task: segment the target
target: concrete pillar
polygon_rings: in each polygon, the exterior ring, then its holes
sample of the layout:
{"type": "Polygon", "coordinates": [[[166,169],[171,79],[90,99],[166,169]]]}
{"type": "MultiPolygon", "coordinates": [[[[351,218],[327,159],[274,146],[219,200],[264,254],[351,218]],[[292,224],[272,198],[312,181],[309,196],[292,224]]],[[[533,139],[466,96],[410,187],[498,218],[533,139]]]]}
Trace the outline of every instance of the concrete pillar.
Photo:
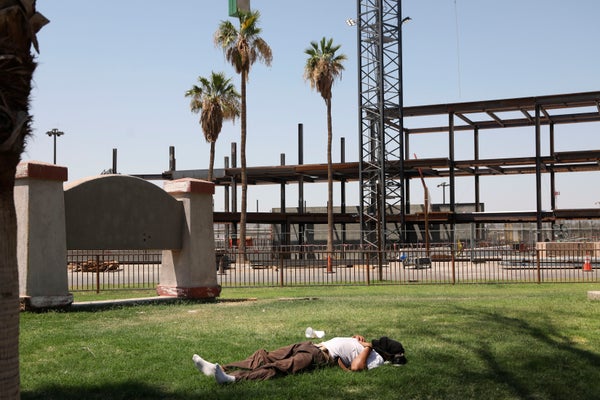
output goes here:
{"type": "Polygon", "coordinates": [[[165,183],[164,189],[183,204],[185,219],[183,226],[181,250],[163,250],[160,283],[157,288],[157,293],[162,296],[171,296],[185,298],[214,298],[219,296],[221,289],[217,282],[213,226],[213,205],[214,183],[195,179],[185,178],[165,183]]]}
{"type": "Polygon", "coordinates": [[[61,308],[70,305],[73,301],[73,296],[68,292],[65,214],[63,182],[67,180],[68,171],[66,167],[34,161],[20,163],[17,168],[14,194],[18,228],[17,233],[17,250],[21,309],[61,308]]]}

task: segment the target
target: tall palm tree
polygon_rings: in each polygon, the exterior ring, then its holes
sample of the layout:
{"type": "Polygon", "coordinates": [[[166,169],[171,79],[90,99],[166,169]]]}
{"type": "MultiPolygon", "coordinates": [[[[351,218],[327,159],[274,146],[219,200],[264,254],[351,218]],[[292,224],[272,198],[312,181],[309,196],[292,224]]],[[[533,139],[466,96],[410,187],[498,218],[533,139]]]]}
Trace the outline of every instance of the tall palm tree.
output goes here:
{"type": "Polygon", "coordinates": [[[208,180],[212,182],[213,176],[215,150],[215,144],[221,131],[224,120],[233,120],[240,115],[240,95],[236,90],[230,79],[226,78],[225,74],[212,72],[210,78],[200,77],[197,79],[200,86],[194,85],[185,94],[186,97],[191,97],[190,107],[192,112],[197,113],[201,112],[200,123],[206,140],[210,145],[210,155],[208,176],[208,180]]]}
{"type": "Polygon", "coordinates": [[[38,50],[36,33],[49,21],[35,10],[35,0],[0,0],[0,294],[0,373],[0,399],[16,399],[20,398],[19,381],[19,353],[18,349],[19,331],[19,290],[17,256],[17,225],[14,200],[14,188],[16,168],[25,146],[25,139],[30,133],[29,98],[32,76],[36,66],[31,51],[31,44],[38,50]]]}
{"type": "Polygon", "coordinates": [[[247,119],[246,94],[246,86],[251,66],[258,60],[270,67],[272,60],[272,52],[270,47],[260,36],[261,30],[258,26],[258,21],[261,14],[257,11],[244,12],[238,11],[239,30],[229,21],[221,21],[214,36],[215,45],[223,49],[226,60],[234,66],[235,72],[241,75],[241,143],[240,147],[241,167],[241,182],[242,186],[241,201],[240,231],[238,243],[239,247],[239,253],[245,262],[246,246],[245,240],[246,232],[247,190],[246,153],[247,119]]]}
{"type": "Polygon", "coordinates": [[[332,125],[331,108],[332,88],[334,80],[339,77],[344,69],[343,62],[348,58],[343,54],[336,54],[342,45],[333,45],[333,39],[327,40],[324,36],[320,42],[312,41],[309,48],[305,49],[305,54],[308,55],[304,70],[304,78],[310,82],[311,87],[320,93],[325,102],[327,111],[327,154],[328,188],[327,215],[328,214],[327,252],[331,255],[333,248],[333,178],[331,148],[332,148],[332,125]]]}

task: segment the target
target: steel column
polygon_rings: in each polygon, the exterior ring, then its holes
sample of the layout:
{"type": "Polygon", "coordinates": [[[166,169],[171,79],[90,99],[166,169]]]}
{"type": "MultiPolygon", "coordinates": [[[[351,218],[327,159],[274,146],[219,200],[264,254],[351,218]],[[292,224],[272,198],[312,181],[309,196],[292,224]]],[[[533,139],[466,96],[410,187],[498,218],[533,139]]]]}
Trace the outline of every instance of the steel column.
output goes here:
{"type": "MultiPolygon", "coordinates": [[[[474,168],[474,179],[475,201],[475,212],[481,212],[480,205],[480,178],[478,172],[480,167],[476,166],[474,168]]],[[[475,126],[474,133],[474,159],[479,162],[479,129],[475,126]]]]}
{"type": "MultiPolygon", "coordinates": [[[[341,211],[342,215],[346,213],[346,180],[343,176],[340,180],[341,211]]],[[[345,138],[341,136],[340,141],[340,162],[345,164],[345,138]]],[[[345,244],[346,242],[346,223],[341,223],[342,234],[341,235],[342,239],[342,243],[345,244]]]]}
{"type": "MultiPolygon", "coordinates": [[[[230,209],[230,185],[223,185],[224,195],[224,211],[229,213],[230,209]]],[[[224,247],[227,248],[231,235],[230,228],[230,224],[225,224],[225,242],[224,247]]],[[[225,155],[224,160],[224,167],[225,169],[229,168],[229,157],[225,155]]]]}
{"type": "MultiPolygon", "coordinates": [[[[298,145],[298,165],[303,165],[303,124],[299,122],[297,127],[298,145]]],[[[304,180],[301,175],[298,181],[298,214],[304,214],[304,180]]],[[[298,244],[303,246],[305,235],[305,224],[299,224],[298,229],[298,244]]]]}
{"type": "MultiPolygon", "coordinates": [[[[280,245],[289,245],[289,225],[283,222],[280,226],[280,245]]],[[[286,184],[283,180],[280,185],[280,210],[282,214],[286,215],[286,184]]],[[[281,152],[280,157],[280,165],[285,165],[285,154],[281,152]]]]}
{"type": "MultiPolygon", "coordinates": [[[[553,212],[556,208],[556,191],[555,172],[553,166],[550,171],[550,179],[551,201],[551,209],[553,212]]],[[[549,139],[550,143],[549,144],[550,156],[553,157],[555,156],[555,142],[554,127],[554,123],[550,123],[549,128],[549,139]]]]}
{"type": "MultiPolygon", "coordinates": [[[[475,202],[475,212],[481,212],[480,199],[480,184],[479,167],[475,165],[474,170],[474,180],[475,202]]],[[[479,153],[479,128],[475,126],[473,139],[474,141],[474,158],[477,162],[480,156],[479,153]]],[[[479,240],[481,237],[480,228],[480,224],[475,224],[475,240],[479,240]]]]}
{"type": "Polygon", "coordinates": [[[455,156],[454,123],[454,112],[449,112],[449,129],[448,136],[449,144],[448,142],[449,150],[449,181],[450,185],[449,189],[450,205],[450,211],[451,213],[450,218],[451,222],[450,227],[450,235],[451,243],[455,243],[455,221],[454,214],[456,210],[456,199],[455,192],[456,194],[455,179],[455,156]]]}
{"type": "MultiPolygon", "coordinates": [[[[231,190],[231,211],[236,214],[237,211],[237,185],[236,180],[234,175],[232,175],[230,184],[231,190]]],[[[235,142],[231,142],[231,164],[232,168],[237,168],[237,147],[235,142]]],[[[236,240],[238,235],[237,227],[237,223],[232,223],[232,235],[236,240]]]]}
{"type": "Polygon", "coordinates": [[[536,218],[537,240],[539,242],[543,241],[542,232],[542,199],[541,186],[542,186],[541,177],[541,108],[540,104],[536,104],[535,109],[535,158],[536,162],[535,169],[536,191],[536,218]]]}

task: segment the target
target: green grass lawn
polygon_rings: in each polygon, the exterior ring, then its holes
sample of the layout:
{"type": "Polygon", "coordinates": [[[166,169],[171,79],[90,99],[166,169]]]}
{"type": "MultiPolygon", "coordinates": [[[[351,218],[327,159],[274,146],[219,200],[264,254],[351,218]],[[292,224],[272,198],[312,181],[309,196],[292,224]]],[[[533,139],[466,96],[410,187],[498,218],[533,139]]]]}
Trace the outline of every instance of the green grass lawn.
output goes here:
{"type": "Polygon", "coordinates": [[[538,285],[383,286],[359,287],[321,287],[270,289],[223,289],[222,301],[212,303],[182,302],[174,304],[132,306],[94,311],[31,313],[21,313],[21,365],[22,399],[101,400],[134,399],[303,399],[599,399],[600,392],[600,302],[587,300],[587,290],[600,290],[597,284],[546,284],[538,285]],[[360,333],[371,339],[387,334],[403,342],[409,363],[400,367],[385,366],[368,372],[352,373],[334,367],[263,382],[243,382],[222,387],[197,372],[191,360],[194,352],[213,362],[225,363],[244,358],[258,348],[272,349],[304,339],[303,332],[309,326],[326,331],[326,338],[360,333]]]}

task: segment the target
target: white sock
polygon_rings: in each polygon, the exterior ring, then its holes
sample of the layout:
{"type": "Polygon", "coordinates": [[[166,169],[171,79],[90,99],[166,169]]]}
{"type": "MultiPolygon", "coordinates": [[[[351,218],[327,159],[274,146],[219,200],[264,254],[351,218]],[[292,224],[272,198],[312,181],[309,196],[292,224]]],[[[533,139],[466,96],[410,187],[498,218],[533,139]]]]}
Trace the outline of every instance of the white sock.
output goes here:
{"type": "Polygon", "coordinates": [[[205,375],[208,376],[214,376],[215,374],[216,364],[211,363],[203,359],[198,355],[194,353],[193,358],[192,358],[197,369],[205,375]]]}
{"type": "Polygon", "coordinates": [[[235,381],[235,377],[231,375],[226,374],[221,367],[217,362],[215,372],[215,377],[218,383],[220,384],[231,383],[235,381]]]}

